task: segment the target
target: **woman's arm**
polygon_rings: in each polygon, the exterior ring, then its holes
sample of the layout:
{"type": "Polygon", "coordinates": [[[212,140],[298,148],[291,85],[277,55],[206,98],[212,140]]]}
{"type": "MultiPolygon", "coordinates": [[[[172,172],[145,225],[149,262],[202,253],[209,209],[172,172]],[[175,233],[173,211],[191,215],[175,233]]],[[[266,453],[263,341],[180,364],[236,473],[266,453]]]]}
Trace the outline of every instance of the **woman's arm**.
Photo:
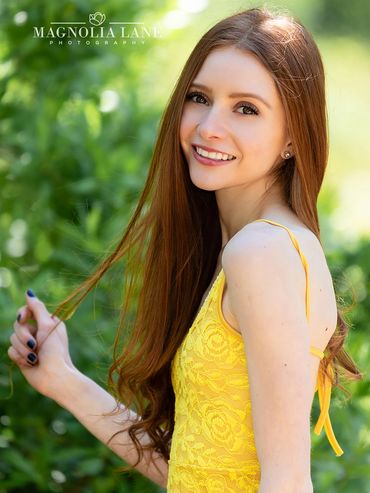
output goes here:
{"type": "Polygon", "coordinates": [[[283,474],[279,479],[275,476],[267,477],[266,475],[261,478],[261,481],[259,486],[258,493],[313,493],[313,486],[311,480],[298,479],[295,481],[292,480],[291,475],[287,474],[284,478],[283,474]]]}
{"type": "Polygon", "coordinates": [[[310,464],[310,414],[313,392],[310,376],[310,330],[306,319],[304,293],[301,288],[304,274],[297,252],[287,244],[286,237],[276,232],[269,234],[245,231],[245,236],[230,241],[223,253],[223,265],[227,281],[230,306],[243,336],[248,370],[254,434],[257,453],[261,469],[261,485],[259,493],[303,493],[311,489],[310,464]]]}
{"type": "MultiPolygon", "coordinates": [[[[121,405],[122,413],[111,416],[101,416],[101,414],[112,411],[116,404],[115,399],[110,394],[88,377],[75,369],[68,369],[61,382],[55,385],[56,390],[54,400],[70,412],[98,439],[106,445],[108,441],[115,432],[120,431],[132,424],[137,416],[135,412],[121,405]]],[[[135,467],[138,471],[160,486],[166,487],[167,481],[168,466],[167,461],[154,452],[152,461],[149,451],[144,451],[142,461],[135,467]],[[159,471],[155,468],[154,461],[158,467],[159,471]]],[[[126,431],[117,435],[108,445],[110,449],[126,462],[132,465],[137,461],[137,452],[127,432],[126,431]]],[[[142,435],[140,441],[143,445],[149,443],[148,435],[142,435]]]]}
{"type": "MultiPolygon", "coordinates": [[[[122,404],[122,415],[102,416],[102,413],[108,413],[116,409],[116,399],[75,367],[70,357],[67,331],[65,324],[48,312],[43,302],[35,296],[26,296],[27,304],[19,310],[17,320],[14,324],[14,331],[10,338],[11,345],[8,350],[9,357],[15,362],[30,385],[43,395],[54,400],[74,415],[91,433],[109,447],[128,464],[132,465],[136,462],[137,454],[133,443],[126,431],[117,435],[108,445],[108,441],[115,432],[127,429],[136,419],[137,415],[122,404]],[[32,354],[32,362],[26,358],[32,354]],[[29,323],[33,319],[37,325],[29,323]]],[[[168,466],[166,460],[154,452],[153,459],[150,458],[150,451],[144,451],[142,459],[135,468],[158,485],[166,487],[168,466]],[[159,471],[155,468],[155,463],[158,467],[159,471]]],[[[143,445],[148,444],[150,440],[148,434],[140,434],[140,441],[143,445]]]]}

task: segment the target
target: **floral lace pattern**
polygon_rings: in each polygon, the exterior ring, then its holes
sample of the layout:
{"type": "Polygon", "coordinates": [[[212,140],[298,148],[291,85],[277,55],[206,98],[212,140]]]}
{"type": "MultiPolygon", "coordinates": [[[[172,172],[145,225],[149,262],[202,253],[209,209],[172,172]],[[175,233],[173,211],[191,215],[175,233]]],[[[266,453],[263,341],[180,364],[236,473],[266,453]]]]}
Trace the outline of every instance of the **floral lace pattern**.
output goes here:
{"type": "Polygon", "coordinates": [[[175,407],[175,427],[172,440],[167,488],[167,492],[209,492],[256,493],[259,487],[260,477],[260,469],[257,457],[253,431],[247,367],[243,340],[236,331],[222,323],[219,316],[219,305],[225,273],[221,270],[190,329],[176,353],[172,363],[172,382],[176,398],[175,407]]]}

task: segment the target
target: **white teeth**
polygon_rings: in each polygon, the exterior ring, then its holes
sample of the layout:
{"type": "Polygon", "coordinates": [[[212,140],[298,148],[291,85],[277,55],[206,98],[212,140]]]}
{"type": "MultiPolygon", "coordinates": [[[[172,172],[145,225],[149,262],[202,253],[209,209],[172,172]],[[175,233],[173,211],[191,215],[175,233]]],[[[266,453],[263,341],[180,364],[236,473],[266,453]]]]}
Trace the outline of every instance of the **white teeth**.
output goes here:
{"type": "Polygon", "coordinates": [[[205,157],[209,157],[211,159],[220,160],[225,160],[223,161],[235,159],[234,158],[234,156],[217,152],[208,152],[203,149],[199,147],[196,147],[196,151],[201,155],[205,157]]]}

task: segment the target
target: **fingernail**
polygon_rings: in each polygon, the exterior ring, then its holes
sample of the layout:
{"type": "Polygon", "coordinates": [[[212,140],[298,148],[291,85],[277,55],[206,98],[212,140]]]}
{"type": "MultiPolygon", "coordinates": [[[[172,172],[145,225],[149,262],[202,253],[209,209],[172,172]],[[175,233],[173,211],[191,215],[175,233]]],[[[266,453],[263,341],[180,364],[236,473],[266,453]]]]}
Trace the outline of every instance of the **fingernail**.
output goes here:
{"type": "Polygon", "coordinates": [[[17,319],[18,323],[19,322],[21,318],[21,314],[18,314],[17,319]]]}
{"type": "Polygon", "coordinates": [[[30,349],[34,349],[35,345],[36,345],[34,340],[31,339],[27,341],[27,345],[30,349]]]}
{"type": "Polygon", "coordinates": [[[29,353],[27,357],[28,360],[33,363],[37,360],[37,356],[35,354],[31,353],[29,353]]]}
{"type": "Polygon", "coordinates": [[[31,290],[33,289],[28,289],[27,291],[27,295],[30,297],[36,297],[35,293],[31,290]]]}

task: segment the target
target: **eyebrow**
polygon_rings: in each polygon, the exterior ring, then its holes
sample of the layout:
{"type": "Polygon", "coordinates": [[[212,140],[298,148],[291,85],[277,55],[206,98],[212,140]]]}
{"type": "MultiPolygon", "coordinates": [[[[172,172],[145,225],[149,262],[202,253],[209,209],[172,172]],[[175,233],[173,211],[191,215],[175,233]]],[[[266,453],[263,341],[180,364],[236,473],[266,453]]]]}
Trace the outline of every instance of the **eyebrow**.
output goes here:
{"type": "MultiPolygon", "coordinates": [[[[257,99],[258,99],[264,103],[268,108],[272,109],[270,104],[263,98],[261,96],[254,93],[248,93],[234,92],[229,95],[229,99],[230,98],[251,97],[257,99]]],[[[199,83],[193,82],[190,87],[198,87],[202,89],[206,90],[212,93],[212,90],[210,89],[205,85],[199,83]]]]}

